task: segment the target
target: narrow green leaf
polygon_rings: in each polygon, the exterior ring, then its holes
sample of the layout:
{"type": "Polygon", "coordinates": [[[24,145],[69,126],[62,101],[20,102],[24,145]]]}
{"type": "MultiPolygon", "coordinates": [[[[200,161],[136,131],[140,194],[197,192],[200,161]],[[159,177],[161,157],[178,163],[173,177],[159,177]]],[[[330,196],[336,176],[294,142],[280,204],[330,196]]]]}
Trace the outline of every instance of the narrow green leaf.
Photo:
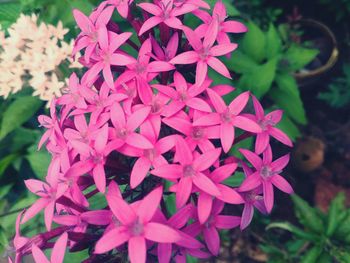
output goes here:
{"type": "Polygon", "coordinates": [[[11,154],[7,156],[0,160],[0,178],[3,175],[6,170],[19,156],[17,153],[12,153],[14,154],[11,154]]]}
{"type": "Polygon", "coordinates": [[[301,224],[302,224],[307,228],[314,232],[318,233],[322,233],[324,229],[322,220],[320,218],[317,214],[313,207],[312,207],[304,200],[297,195],[295,194],[291,196],[291,197],[294,204],[295,213],[299,220],[301,224]]]}
{"type": "Polygon", "coordinates": [[[340,221],[341,212],[345,209],[344,205],[345,197],[344,193],[339,193],[334,200],[333,199],[329,208],[327,222],[326,235],[329,237],[333,235],[337,228],[340,224],[339,219],[340,221]]]}
{"type": "Polygon", "coordinates": [[[284,114],[282,120],[275,126],[283,131],[294,141],[301,136],[301,134],[298,127],[296,125],[286,114],[284,114]]]}
{"type": "Polygon", "coordinates": [[[317,261],[322,252],[322,248],[318,246],[316,246],[307,251],[307,252],[302,258],[300,262],[303,263],[316,263],[319,261],[317,261]]]}
{"type": "Polygon", "coordinates": [[[319,255],[318,262],[316,263],[328,263],[332,262],[332,257],[329,253],[324,251],[320,256],[319,255]]]}
{"type": "Polygon", "coordinates": [[[1,186],[0,191],[0,200],[6,196],[10,191],[13,186],[13,184],[7,184],[9,185],[5,185],[1,186]]]}
{"type": "Polygon", "coordinates": [[[244,52],[258,63],[262,62],[264,58],[266,58],[265,46],[266,40],[265,34],[256,24],[251,21],[247,24],[248,28],[248,32],[245,35],[241,44],[242,48],[244,52]]]}
{"type": "Polygon", "coordinates": [[[275,57],[281,53],[282,49],[282,41],[274,25],[272,24],[271,23],[267,32],[266,39],[266,55],[268,59],[274,58],[275,57]]]}
{"type": "Polygon", "coordinates": [[[350,237],[350,210],[348,210],[347,213],[346,217],[345,217],[336,229],[335,233],[334,231],[334,235],[338,240],[342,240],[348,237],[350,237]]]}
{"type": "Polygon", "coordinates": [[[39,179],[44,179],[47,173],[47,170],[49,166],[51,159],[50,155],[45,151],[34,151],[27,155],[26,158],[31,166],[31,167],[36,175],[39,179]]]}
{"type": "Polygon", "coordinates": [[[8,134],[18,127],[19,127],[24,123],[30,119],[38,110],[41,107],[42,103],[38,98],[30,96],[22,97],[15,99],[4,113],[3,118],[1,124],[0,136],[0,140],[4,138],[8,134]]]}
{"type": "Polygon", "coordinates": [[[245,177],[244,173],[240,172],[235,172],[235,173],[224,181],[223,184],[233,187],[239,187],[242,183],[245,178],[245,177]]]}
{"type": "Polygon", "coordinates": [[[303,230],[293,225],[288,222],[275,222],[277,223],[272,223],[267,226],[266,229],[267,230],[274,228],[277,228],[286,230],[292,233],[299,238],[300,238],[312,241],[317,240],[318,236],[316,236],[306,232],[303,230]]]}

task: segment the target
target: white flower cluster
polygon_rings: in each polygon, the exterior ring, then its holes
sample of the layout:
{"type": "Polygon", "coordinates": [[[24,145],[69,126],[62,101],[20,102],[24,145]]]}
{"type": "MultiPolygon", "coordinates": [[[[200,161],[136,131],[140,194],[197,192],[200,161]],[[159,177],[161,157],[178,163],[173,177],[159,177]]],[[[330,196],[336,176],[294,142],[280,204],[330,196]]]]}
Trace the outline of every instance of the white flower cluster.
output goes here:
{"type": "MultiPolygon", "coordinates": [[[[64,78],[57,67],[66,60],[69,60],[73,48],[73,42],[67,43],[63,39],[68,30],[64,28],[60,21],[56,27],[52,25],[43,23],[39,23],[36,15],[28,16],[21,14],[17,21],[7,29],[7,34],[0,29],[0,96],[7,97],[12,93],[16,93],[23,88],[30,86],[34,89],[33,96],[39,96],[41,100],[49,101],[56,96],[60,96],[63,88],[66,84],[64,78]]],[[[80,67],[79,63],[72,63],[74,67],[80,67]]],[[[69,61],[70,64],[74,61],[69,61]]]]}

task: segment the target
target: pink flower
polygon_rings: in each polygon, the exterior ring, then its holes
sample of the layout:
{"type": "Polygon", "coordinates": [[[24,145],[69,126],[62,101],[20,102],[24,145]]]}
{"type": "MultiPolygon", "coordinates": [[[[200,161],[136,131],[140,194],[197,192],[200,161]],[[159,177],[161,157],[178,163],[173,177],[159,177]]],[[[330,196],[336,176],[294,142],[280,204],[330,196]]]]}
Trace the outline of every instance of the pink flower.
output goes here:
{"type": "Polygon", "coordinates": [[[95,247],[95,253],[100,254],[111,250],[127,242],[128,242],[129,259],[133,263],[141,263],[146,262],[146,256],[147,248],[146,239],[158,243],[171,243],[179,241],[181,238],[180,234],[172,228],[166,225],[154,222],[152,222],[152,218],[157,210],[162,196],[163,187],[158,187],[144,198],[137,207],[128,205],[122,198],[107,196],[108,203],[113,213],[122,224],[122,225],[111,230],[103,235],[101,239],[98,240],[95,247]]]}
{"type": "Polygon", "coordinates": [[[86,48],[84,57],[87,64],[89,63],[91,54],[92,54],[97,46],[98,42],[99,34],[99,26],[106,26],[110,19],[113,13],[113,7],[110,7],[97,12],[92,16],[90,18],[86,16],[80,11],[76,9],[73,10],[73,14],[78,26],[82,31],[77,38],[73,52],[73,56],[82,49],[86,48]]]}
{"type": "Polygon", "coordinates": [[[129,7],[133,2],[133,0],[107,0],[106,2],[111,5],[115,6],[118,12],[123,18],[127,18],[128,16],[129,11],[129,7]]]}
{"type": "Polygon", "coordinates": [[[172,99],[170,103],[166,107],[165,112],[165,116],[169,117],[175,114],[181,110],[186,106],[193,109],[206,112],[211,112],[210,106],[202,99],[197,96],[202,93],[206,88],[203,84],[202,86],[193,85],[190,87],[183,76],[178,72],[174,72],[174,82],[175,90],[171,87],[159,84],[154,86],[158,91],[172,99]]]}
{"type": "Polygon", "coordinates": [[[105,80],[110,88],[114,88],[114,84],[113,75],[111,70],[111,66],[124,66],[128,64],[133,63],[134,59],[131,57],[120,52],[115,51],[122,45],[130,38],[131,34],[129,32],[118,35],[118,34],[112,32],[108,32],[107,27],[103,26],[99,28],[98,33],[99,33],[98,38],[99,48],[90,57],[97,62],[86,72],[86,82],[91,84],[102,70],[103,72],[103,76],[105,80]]]}
{"type": "Polygon", "coordinates": [[[216,40],[217,40],[219,44],[227,44],[231,43],[230,38],[227,33],[243,33],[247,31],[247,27],[243,24],[239,22],[235,21],[225,21],[228,17],[225,6],[221,0],[217,1],[214,7],[212,17],[206,12],[201,10],[197,10],[193,13],[200,18],[204,23],[199,26],[195,31],[199,36],[204,37],[207,32],[209,27],[213,20],[218,20],[219,28],[216,40]]]}
{"type": "Polygon", "coordinates": [[[257,98],[253,96],[253,103],[255,111],[255,115],[249,115],[248,117],[254,121],[259,124],[262,130],[257,136],[255,144],[255,152],[258,154],[262,153],[269,145],[269,137],[271,136],[282,143],[288,146],[292,147],[293,143],[285,133],[279,129],[275,127],[280,121],[282,117],[282,110],[276,110],[271,112],[264,116],[264,111],[260,103],[257,98]]]}
{"type": "Polygon", "coordinates": [[[119,76],[115,84],[117,87],[122,84],[134,79],[136,80],[137,89],[139,97],[143,102],[147,100],[152,93],[150,88],[149,83],[152,80],[161,72],[166,72],[175,68],[167,62],[159,61],[154,61],[150,62],[150,55],[152,50],[152,46],[151,39],[147,39],[142,45],[140,49],[138,59],[127,65],[127,70],[119,76]]]}
{"type": "Polygon", "coordinates": [[[52,182],[50,179],[50,185],[44,182],[38,181],[40,180],[30,179],[25,181],[26,187],[33,193],[40,197],[31,207],[27,209],[21,221],[22,224],[26,222],[32,218],[42,210],[44,209],[45,219],[45,224],[47,229],[50,230],[55,209],[55,205],[57,200],[62,196],[63,196],[67,189],[67,185],[59,183],[57,176],[59,167],[58,169],[57,165],[54,169],[52,176],[53,178],[52,182]]]}
{"type": "Polygon", "coordinates": [[[263,152],[263,160],[256,154],[250,151],[245,149],[241,149],[240,151],[248,161],[252,164],[256,171],[245,179],[239,189],[242,192],[250,191],[262,185],[263,189],[264,202],[267,212],[270,213],[273,207],[274,201],[274,195],[273,186],[277,187],[277,188],[286,193],[291,194],[294,192],[291,186],[283,177],[279,175],[288,163],[290,158],[289,154],[285,155],[274,161],[272,161],[272,152],[270,146],[263,152]]]}
{"type": "Polygon", "coordinates": [[[197,63],[196,72],[196,85],[200,86],[204,81],[206,77],[208,70],[208,66],[209,66],[219,73],[228,78],[231,79],[230,73],[224,64],[218,59],[216,57],[225,55],[231,52],[237,48],[237,44],[230,43],[213,46],[215,42],[218,32],[218,23],[215,19],[210,25],[205,36],[203,42],[200,38],[193,30],[185,26],[182,27],[187,39],[194,50],[185,52],[178,55],[169,62],[175,64],[190,64],[197,63]]]}
{"type": "Polygon", "coordinates": [[[157,4],[147,3],[141,3],[137,5],[143,9],[154,16],[145,21],[142,26],[138,34],[141,35],[147,31],[161,23],[165,23],[169,27],[177,29],[181,29],[182,25],[181,20],[177,18],[177,17],[193,11],[194,10],[198,9],[198,6],[186,3],[179,7],[173,7],[173,0],[159,0],[157,4]]]}
{"type": "Polygon", "coordinates": [[[33,256],[36,263],[63,263],[66,248],[68,239],[68,234],[64,233],[58,239],[55,244],[52,250],[51,256],[51,260],[48,260],[44,253],[34,244],[33,243],[32,250],[33,256]]]}
{"type": "Polygon", "coordinates": [[[234,141],[235,134],[234,127],[237,127],[246,131],[253,132],[261,132],[260,126],[255,122],[251,120],[246,117],[239,115],[247,104],[250,95],[248,91],[241,94],[237,97],[227,106],[222,98],[214,91],[207,89],[207,92],[212,103],[216,111],[215,113],[208,114],[201,117],[194,122],[194,126],[208,126],[219,125],[217,126],[220,130],[220,134],[221,144],[224,151],[226,153],[229,151],[234,141]]]}
{"type": "Polygon", "coordinates": [[[167,164],[154,169],[150,172],[157,176],[168,179],[179,179],[176,194],[176,204],[178,208],[180,208],[185,205],[189,198],[194,185],[203,191],[213,196],[217,196],[221,194],[216,186],[203,172],[212,166],[219,157],[221,150],[219,149],[214,149],[201,155],[195,156],[194,155],[183,138],[178,137],[176,144],[176,158],[179,162],[179,164],[167,164]]]}
{"type": "Polygon", "coordinates": [[[162,48],[158,43],[153,37],[151,38],[153,51],[155,55],[154,59],[167,62],[174,58],[177,52],[179,43],[179,37],[178,33],[174,33],[170,39],[167,45],[167,46],[162,48]]]}

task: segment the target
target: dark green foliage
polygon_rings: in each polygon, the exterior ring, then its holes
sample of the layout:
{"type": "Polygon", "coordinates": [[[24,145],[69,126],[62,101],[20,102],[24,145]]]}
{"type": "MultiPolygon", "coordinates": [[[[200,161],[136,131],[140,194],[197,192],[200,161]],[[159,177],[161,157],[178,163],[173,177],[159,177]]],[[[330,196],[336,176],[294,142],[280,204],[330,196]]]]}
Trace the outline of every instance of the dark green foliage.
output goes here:
{"type": "Polygon", "coordinates": [[[307,202],[296,195],[292,196],[294,206],[294,210],[299,222],[300,226],[296,226],[288,222],[284,222],[272,223],[268,225],[267,229],[277,228],[289,231],[292,235],[292,239],[285,245],[282,251],[274,245],[263,245],[262,249],[269,254],[270,259],[270,263],[290,262],[313,263],[325,262],[329,263],[333,262],[350,263],[350,209],[346,209],[344,205],[345,195],[341,192],[332,202],[327,213],[323,213],[316,208],[310,206],[307,202]]]}
{"type": "Polygon", "coordinates": [[[328,90],[319,94],[319,98],[322,100],[326,101],[329,105],[335,108],[341,108],[349,105],[350,101],[350,64],[344,64],[343,69],[343,76],[337,78],[329,85],[328,90]]]}

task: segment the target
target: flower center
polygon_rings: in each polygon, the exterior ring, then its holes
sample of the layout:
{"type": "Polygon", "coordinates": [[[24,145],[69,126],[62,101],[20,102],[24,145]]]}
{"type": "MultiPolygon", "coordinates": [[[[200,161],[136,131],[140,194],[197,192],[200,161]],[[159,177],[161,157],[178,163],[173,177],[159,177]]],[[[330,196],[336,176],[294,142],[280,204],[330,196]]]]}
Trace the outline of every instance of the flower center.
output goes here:
{"type": "Polygon", "coordinates": [[[275,126],[276,124],[276,123],[269,119],[264,119],[266,120],[262,120],[258,121],[259,126],[260,126],[263,131],[266,131],[269,126],[275,126]]]}
{"type": "Polygon", "coordinates": [[[121,129],[117,129],[117,137],[121,139],[126,139],[126,138],[128,134],[128,132],[126,128],[119,128],[121,129]]]}
{"type": "Polygon", "coordinates": [[[273,176],[274,174],[274,173],[271,169],[271,168],[267,166],[263,166],[260,172],[260,175],[265,179],[267,179],[273,176]]]}
{"type": "Polygon", "coordinates": [[[143,74],[146,70],[146,66],[140,63],[137,63],[137,64],[135,68],[136,73],[139,75],[143,74]]]}
{"type": "Polygon", "coordinates": [[[199,53],[199,55],[200,59],[205,61],[205,59],[206,61],[210,53],[210,49],[207,47],[203,48],[199,53]]]}
{"type": "Polygon", "coordinates": [[[131,234],[134,236],[138,236],[142,235],[144,231],[144,227],[143,224],[140,223],[138,219],[131,225],[130,230],[131,234]]]}
{"type": "Polygon", "coordinates": [[[199,140],[203,138],[204,134],[204,129],[200,127],[193,127],[191,135],[193,139],[199,140]]]}
{"type": "Polygon", "coordinates": [[[150,160],[151,161],[155,160],[154,159],[157,155],[157,153],[155,149],[154,148],[152,149],[145,149],[144,152],[144,156],[150,160]]]}
{"type": "Polygon", "coordinates": [[[197,172],[193,169],[192,165],[187,165],[183,167],[183,175],[186,177],[190,177],[195,175],[196,173],[197,172]]]}
{"type": "Polygon", "coordinates": [[[157,100],[153,101],[153,102],[151,106],[151,113],[154,114],[160,113],[161,109],[162,111],[162,106],[163,106],[161,102],[157,100]]]}
{"type": "Polygon", "coordinates": [[[222,113],[221,114],[221,120],[226,123],[231,123],[233,119],[232,120],[232,115],[229,109],[228,108],[222,113]]]}

